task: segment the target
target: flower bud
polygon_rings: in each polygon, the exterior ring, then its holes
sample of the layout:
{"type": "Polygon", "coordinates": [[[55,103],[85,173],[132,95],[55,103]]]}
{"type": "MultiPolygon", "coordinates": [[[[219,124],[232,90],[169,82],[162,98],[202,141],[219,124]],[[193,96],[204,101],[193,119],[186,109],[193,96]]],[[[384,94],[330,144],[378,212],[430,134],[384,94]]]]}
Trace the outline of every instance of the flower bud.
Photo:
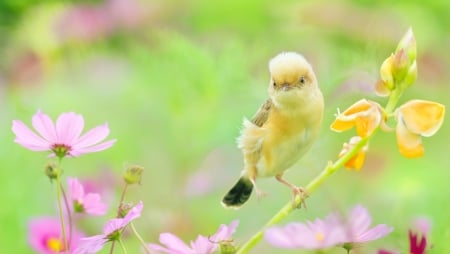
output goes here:
{"type": "Polygon", "coordinates": [[[398,83],[402,81],[404,79],[409,67],[410,63],[410,62],[406,53],[404,49],[401,49],[394,54],[392,69],[392,74],[396,83],[398,82],[398,83]]]}
{"type": "Polygon", "coordinates": [[[392,73],[393,69],[394,54],[393,56],[393,54],[387,58],[382,64],[380,69],[380,73],[381,79],[386,88],[391,91],[394,90],[394,81],[392,73]]]}
{"type": "Polygon", "coordinates": [[[417,50],[416,45],[416,41],[413,32],[411,28],[410,27],[404,36],[403,36],[398,45],[396,51],[397,52],[403,49],[408,57],[409,61],[412,62],[416,59],[417,50]]]}
{"type": "Polygon", "coordinates": [[[49,162],[45,167],[44,171],[45,173],[49,178],[51,180],[57,179],[58,175],[60,174],[60,170],[57,167],[56,163],[52,162],[49,162]]]}
{"type": "Polygon", "coordinates": [[[220,253],[223,254],[232,254],[236,253],[236,248],[233,244],[233,241],[231,240],[223,240],[219,242],[220,248],[220,253]]]}
{"type": "Polygon", "coordinates": [[[416,81],[418,73],[417,72],[417,64],[415,60],[414,61],[409,68],[407,73],[402,84],[403,88],[407,88],[409,87],[416,81]]]}
{"type": "Polygon", "coordinates": [[[144,168],[141,166],[136,165],[132,165],[127,168],[124,174],[124,179],[127,184],[132,184],[139,183],[140,185],[141,180],[141,176],[144,168]]]}

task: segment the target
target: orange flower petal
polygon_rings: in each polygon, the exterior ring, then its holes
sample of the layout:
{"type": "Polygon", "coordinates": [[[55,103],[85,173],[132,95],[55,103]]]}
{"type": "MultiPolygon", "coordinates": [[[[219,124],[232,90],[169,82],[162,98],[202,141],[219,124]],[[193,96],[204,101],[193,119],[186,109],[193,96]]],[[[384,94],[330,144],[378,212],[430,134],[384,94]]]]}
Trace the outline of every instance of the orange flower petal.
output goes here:
{"type": "Polygon", "coordinates": [[[330,127],[333,131],[340,132],[345,131],[352,128],[355,124],[355,122],[353,121],[345,121],[338,119],[340,118],[335,118],[337,119],[332,123],[330,127]]]}
{"type": "Polygon", "coordinates": [[[404,124],[403,120],[400,115],[398,121],[396,131],[396,135],[398,147],[401,154],[406,157],[410,158],[414,158],[419,157],[423,155],[424,151],[420,135],[410,132],[404,124]]]}
{"type": "Polygon", "coordinates": [[[409,131],[413,132],[413,133],[428,137],[435,134],[442,124],[444,118],[445,112],[445,106],[441,104],[435,102],[420,100],[411,100],[405,104],[400,107],[400,113],[405,124],[409,131]]]}
{"type": "MultiPolygon", "coordinates": [[[[357,170],[357,171],[361,169],[364,163],[365,158],[365,154],[368,148],[368,146],[363,147],[358,153],[346,162],[344,166],[348,169],[353,169],[357,170]]],[[[348,153],[350,149],[352,149],[361,139],[361,137],[357,136],[355,136],[350,139],[349,143],[345,143],[343,144],[343,148],[339,154],[338,156],[339,158],[343,156],[348,153]]]]}
{"type": "Polygon", "coordinates": [[[330,128],[337,132],[341,132],[349,129],[356,125],[357,125],[357,131],[360,136],[366,136],[378,125],[381,118],[381,114],[378,109],[378,105],[376,103],[363,99],[355,103],[342,113],[337,116],[335,121],[331,124],[330,128]]]}
{"type": "Polygon", "coordinates": [[[376,82],[375,87],[375,92],[378,96],[382,97],[386,97],[389,96],[390,92],[386,84],[383,80],[380,80],[376,82]]]}

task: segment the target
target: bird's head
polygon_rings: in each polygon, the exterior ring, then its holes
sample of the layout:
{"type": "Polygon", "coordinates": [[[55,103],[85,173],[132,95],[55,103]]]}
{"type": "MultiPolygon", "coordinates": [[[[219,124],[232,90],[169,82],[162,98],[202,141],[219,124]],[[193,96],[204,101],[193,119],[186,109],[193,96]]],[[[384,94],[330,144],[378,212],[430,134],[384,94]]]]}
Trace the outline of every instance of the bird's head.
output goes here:
{"type": "Polygon", "coordinates": [[[309,93],[317,89],[317,80],[310,64],[305,59],[303,56],[294,52],[282,52],[269,61],[269,69],[271,78],[268,90],[271,97],[275,104],[290,104],[295,103],[304,98],[308,97],[309,93]]]}

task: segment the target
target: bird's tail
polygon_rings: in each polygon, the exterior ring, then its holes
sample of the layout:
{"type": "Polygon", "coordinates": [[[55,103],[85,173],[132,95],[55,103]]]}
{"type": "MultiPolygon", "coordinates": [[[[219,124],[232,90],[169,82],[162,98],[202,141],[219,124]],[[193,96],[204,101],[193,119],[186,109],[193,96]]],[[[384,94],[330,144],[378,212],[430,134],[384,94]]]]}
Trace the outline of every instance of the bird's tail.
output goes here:
{"type": "Polygon", "coordinates": [[[253,185],[251,181],[246,177],[242,176],[243,177],[240,177],[236,184],[229,190],[222,200],[222,205],[227,208],[238,208],[244,204],[249,198],[251,194],[253,187],[253,185]]]}

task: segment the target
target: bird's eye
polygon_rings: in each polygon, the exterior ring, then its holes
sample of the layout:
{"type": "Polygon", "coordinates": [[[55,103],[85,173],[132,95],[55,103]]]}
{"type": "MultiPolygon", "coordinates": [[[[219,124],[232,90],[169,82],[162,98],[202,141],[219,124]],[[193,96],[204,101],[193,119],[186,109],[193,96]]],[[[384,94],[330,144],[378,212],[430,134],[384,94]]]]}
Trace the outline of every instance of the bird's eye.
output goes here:
{"type": "Polygon", "coordinates": [[[301,76],[299,80],[299,81],[301,84],[305,84],[306,81],[304,76],[301,76]]]}
{"type": "Polygon", "coordinates": [[[276,82],[273,82],[273,87],[276,87],[276,82]]]}

